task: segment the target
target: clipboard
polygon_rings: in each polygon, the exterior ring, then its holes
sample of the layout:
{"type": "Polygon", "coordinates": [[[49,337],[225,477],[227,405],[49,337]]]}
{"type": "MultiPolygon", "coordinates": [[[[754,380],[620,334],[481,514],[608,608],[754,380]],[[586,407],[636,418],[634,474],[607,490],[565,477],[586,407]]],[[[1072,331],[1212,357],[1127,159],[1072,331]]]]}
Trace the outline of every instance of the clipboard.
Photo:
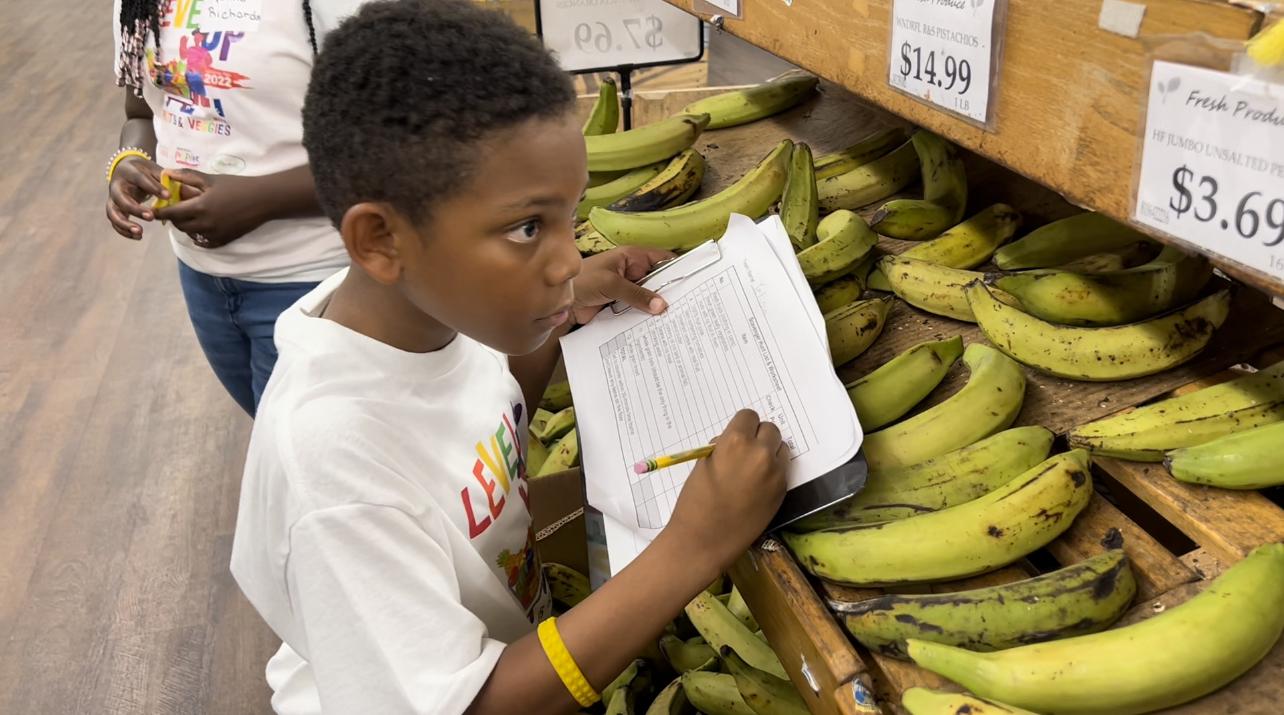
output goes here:
{"type": "MultiPolygon", "coordinates": [[[[721,246],[715,241],[710,240],[703,243],[684,255],[664,260],[656,264],[651,271],[637,283],[659,294],[663,289],[698,274],[720,262],[722,258],[721,246]],[[678,266],[683,266],[686,270],[667,276],[665,280],[656,285],[649,285],[655,278],[678,266]],[[693,266],[684,266],[687,262],[695,262],[693,266]],[[712,252],[706,250],[706,246],[712,246],[712,252]]],[[[633,306],[615,300],[609,306],[613,314],[620,315],[629,311],[633,306]]]]}

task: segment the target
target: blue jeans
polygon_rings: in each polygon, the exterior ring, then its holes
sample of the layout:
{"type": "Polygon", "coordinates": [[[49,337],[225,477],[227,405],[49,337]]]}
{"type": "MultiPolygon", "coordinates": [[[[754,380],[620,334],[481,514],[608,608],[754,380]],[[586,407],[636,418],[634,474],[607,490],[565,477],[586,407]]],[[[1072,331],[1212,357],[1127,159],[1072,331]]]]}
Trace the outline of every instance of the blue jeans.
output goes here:
{"type": "Polygon", "coordinates": [[[274,332],[276,320],[282,312],[317,285],[313,283],[259,283],[213,276],[196,271],[179,261],[180,282],[192,324],[205,356],[219,380],[235,401],[252,417],[277,359],[274,332]]]}

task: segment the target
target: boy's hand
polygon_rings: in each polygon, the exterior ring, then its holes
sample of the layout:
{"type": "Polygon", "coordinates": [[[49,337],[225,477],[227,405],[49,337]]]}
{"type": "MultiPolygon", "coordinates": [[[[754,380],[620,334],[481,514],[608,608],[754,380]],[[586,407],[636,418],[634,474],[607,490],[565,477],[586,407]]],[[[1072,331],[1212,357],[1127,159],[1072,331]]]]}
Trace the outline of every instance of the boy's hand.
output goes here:
{"type": "Polygon", "coordinates": [[[173,170],[169,175],[183,185],[183,200],[178,204],[157,210],[154,215],[161,220],[172,221],[175,227],[189,235],[198,247],[210,249],[224,246],[260,226],[264,221],[262,205],[265,194],[258,177],[207,174],[191,170],[173,170]]]}
{"type": "Polygon", "coordinates": [[[106,214],[114,230],[123,237],[137,240],[142,238],[142,227],[129,218],[134,217],[147,221],[154,220],[153,212],[142,204],[151,196],[167,198],[169,194],[160,184],[161,167],[153,161],[137,156],[130,156],[121,161],[116,167],[109,184],[109,196],[106,205],[106,214]]]}
{"type": "Polygon", "coordinates": [[[788,446],[783,442],[778,428],[770,422],[761,422],[754,411],[745,409],[735,414],[725,430],[716,440],[713,454],[696,465],[683,487],[666,530],[690,547],[687,553],[704,555],[713,561],[704,565],[713,569],[710,579],[721,573],[760,536],[780,506],[786,490],[786,471],[788,463],[788,446]]]}
{"type": "Polygon", "coordinates": [[[574,303],[572,314],[576,323],[582,324],[587,322],[604,306],[618,300],[633,307],[654,315],[661,313],[667,308],[667,303],[658,294],[639,286],[636,282],[646,276],[657,263],[675,257],[672,252],[633,246],[623,246],[585,259],[580,273],[574,280],[574,303]]]}

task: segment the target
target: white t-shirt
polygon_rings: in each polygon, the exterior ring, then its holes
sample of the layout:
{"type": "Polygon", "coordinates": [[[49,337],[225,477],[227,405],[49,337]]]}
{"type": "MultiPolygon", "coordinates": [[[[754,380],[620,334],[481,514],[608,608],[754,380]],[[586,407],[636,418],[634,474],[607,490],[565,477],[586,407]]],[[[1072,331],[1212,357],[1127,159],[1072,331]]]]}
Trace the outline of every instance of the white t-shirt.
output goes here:
{"type": "Polygon", "coordinates": [[[326,281],[281,315],[275,334],[280,355],[256,416],[245,469],[231,563],[232,572],[246,596],[286,645],[268,668],[277,712],[461,713],[472,703],[506,644],[526,635],[550,611],[550,601],[535,548],[524,463],[527,418],[520,389],[503,355],[460,334],[440,351],[422,354],[401,351],[318,316],[347,270],[326,281]]]}
{"type": "MultiPolygon", "coordinates": [[[[242,0],[231,5],[251,9],[249,16],[220,20],[210,14],[220,4],[207,0],[168,0],[161,20],[159,61],[149,44],[143,96],[153,112],[157,143],[156,162],[165,168],[188,168],[211,174],[264,175],[304,166],[308,160],[302,141],[302,109],[314,59],[301,2],[294,0],[242,0]]],[[[326,217],[315,217],[271,221],[219,249],[199,249],[183,232],[169,226],[170,239],[178,258],[198,272],[261,282],[320,281],[349,263],[341,239],[326,217]]],[[[363,0],[312,0],[311,7],[318,42],[345,17],[355,12],[363,0]]],[[[120,0],[114,2],[115,67],[118,75],[121,44],[119,22],[120,0]]]]}

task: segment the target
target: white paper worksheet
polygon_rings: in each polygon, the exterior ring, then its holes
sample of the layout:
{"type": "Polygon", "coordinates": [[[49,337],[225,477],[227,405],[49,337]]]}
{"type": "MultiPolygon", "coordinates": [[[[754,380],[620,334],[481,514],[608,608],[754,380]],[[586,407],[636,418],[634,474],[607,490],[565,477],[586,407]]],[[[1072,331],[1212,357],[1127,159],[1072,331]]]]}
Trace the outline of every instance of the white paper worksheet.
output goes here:
{"type": "Polygon", "coordinates": [[[725,237],[686,254],[647,284],[660,289],[671,307],[658,317],[632,310],[617,314],[607,308],[587,325],[563,339],[563,354],[574,395],[589,504],[603,513],[612,572],[617,573],[651,541],[666,524],[694,462],[637,476],[632,467],[640,459],[702,446],[720,433],[737,410],[750,407],[779,427],[792,452],[788,485],[792,488],[819,477],[849,460],[859,448],[862,432],[851,404],[833,369],[825,341],[823,321],[778,220],[771,219],[758,226],[745,217],[733,216],[725,237]]]}

